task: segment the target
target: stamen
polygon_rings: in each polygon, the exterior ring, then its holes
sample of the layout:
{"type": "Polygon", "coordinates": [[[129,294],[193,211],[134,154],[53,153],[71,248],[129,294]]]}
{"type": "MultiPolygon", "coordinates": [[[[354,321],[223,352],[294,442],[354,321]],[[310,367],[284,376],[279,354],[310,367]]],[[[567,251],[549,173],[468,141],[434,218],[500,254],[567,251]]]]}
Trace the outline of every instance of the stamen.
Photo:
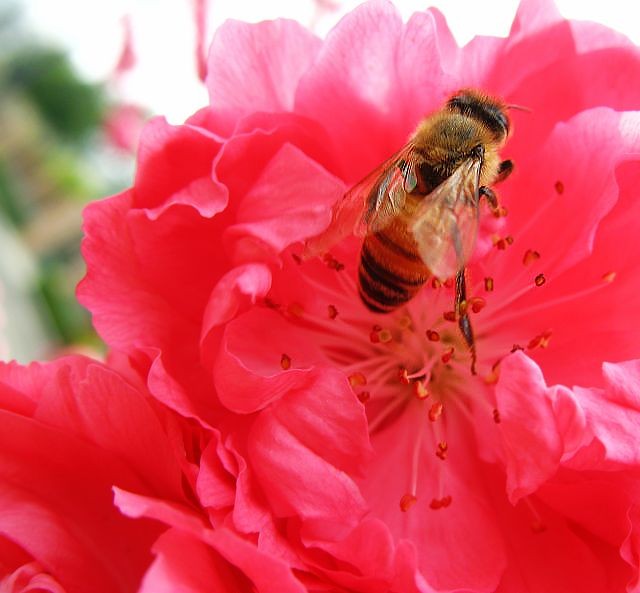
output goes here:
{"type": "Polygon", "coordinates": [[[413,494],[407,493],[401,497],[400,502],[400,508],[402,512],[406,512],[417,502],[417,498],[413,494]]]}
{"type": "Polygon", "coordinates": [[[508,209],[500,204],[493,212],[493,214],[496,218],[500,218],[505,217],[508,215],[508,209]]]}
{"type": "Polygon", "coordinates": [[[494,281],[492,277],[486,277],[484,280],[484,287],[486,292],[492,292],[494,289],[494,281]]]}
{"type": "Polygon", "coordinates": [[[436,510],[448,507],[452,501],[452,496],[448,495],[438,499],[434,498],[429,505],[431,509],[436,510]]]}
{"type": "Polygon", "coordinates": [[[369,391],[362,391],[357,394],[357,397],[360,402],[364,404],[365,403],[370,400],[371,395],[369,391]]]}
{"type": "Polygon", "coordinates": [[[603,281],[608,283],[613,282],[613,281],[616,277],[616,272],[614,271],[610,271],[602,276],[603,281]]]}
{"type": "Polygon", "coordinates": [[[473,297],[468,300],[469,304],[473,313],[479,313],[486,305],[486,300],[481,297],[473,297]]]}
{"type": "Polygon", "coordinates": [[[287,354],[283,353],[280,360],[280,365],[283,370],[289,370],[291,366],[291,359],[287,354]]]}
{"type": "Polygon", "coordinates": [[[455,322],[456,320],[456,315],[455,311],[447,311],[443,313],[443,318],[447,321],[451,322],[455,322]]]}
{"type": "Polygon", "coordinates": [[[428,413],[429,421],[434,422],[441,416],[443,409],[443,404],[440,402],[435,402],[431,407],[428,413]]]}
{"type": "Polygon", "coordinates": [[[442,283],[441,282],[438,278],[434,277],[433,277],[431,281],[431,285],[433,289],[437,289],[441,287],[442,283]]]}
{"type": "Polygon", "coordinates": [[[546,330],[546,331],[534,337],[527,345],[527,349],[531,350],[539,347],[544,349],[548,347],[549,341],[552,334],[552,330],[546,330]]]}
{"type": "Polygon", "coordinates": [[[366,385],[367,381],[366,377],[360,372],[357,372],[349,375],[348,379],[351,387],[353,388],[366,385]]]}
{"type": "Polygon", "coordinates": [[[436,451],[436,456],[443,461],[446,460],[447,453],[448,449],[448,445],[446,441],[440,441],[438,444],[436,451]]]}
{"type": "Polygon", "coordinates": [[[335,320],[338,315],[338,311],[337,309],[334,305],[330,304],[328,306],[328,315],[329,319],[335,320]]]}
{"type": "Polygon", "coordinates": [[[546,280],[545,276],[541,273],[536,276],[534,281],[536,286],[539,287],[545,284],[546,280]]]}
{"type": "Polygon", "coordinates": [[[493,412],[493,419],[496,424],[500,424],[501,422],[501,418],[500,413],[498,409],[494,409],[493,412]]]}
{"type": "Polygon", "coordinates": [[[537,510],[535,508],[529,497],[527,496],[522,499],[525,504],[533,516],[533,519],[530,525],[531,529],[534,533],[541,533],[546,531],[546,526],[537,510]]]}
{"type": "Polygon", "coordinates": [[[291,316],[301,318],[304,314],[304,308],[299,302],[293,302],[288,305],[286,310],[288,314],[293,315],[291,316]]]}
{"type": "Polygon", "coordinates": [[[406,368],[402,367],[398,372],[398,378],[401,384],[408,385],[410,384],[410,380],[408,372],[406,368]]]}
{"type": "Polygon", "coordinates": [[[563,194],[565,187],[564,189],[564,185],[562,181],[559,180],[555,182],[554,186],[555,190],[559,195],[563,194]]]}
{"type": "Polygon", "coordinates": [[[440,335],[437,331],[433,330],[426,330],[426,335],[429,341],[436,342],[440,341],[440,335]]]}
{"type": "Polygon", "coordinates": [[[342,271],[345,266],[331,255],[330,253],[326,253],[323,258],[323,260],[328,267],[337,271],[342,271]]]}
{"type": "Polygon", "coordinates": [[[441,357],[442,362],[445,364],[449,363],[454,353],[454,347],[452,346],[450,347],[444,351],[441,357]]]}
{"type": "Polygon", "coordinates": [[[523,257],[523,263],[526,267],[532,263],[540,258],[540,253],[534,250],[528,249],[525,253],[523,257]]]}
{"type": "Polygon", "coordinates": [[[431,395],[424,381],[415,381],[413,385],[414,389],[414,394],[418,400],[424,400],[426,399],[431,395]]]}

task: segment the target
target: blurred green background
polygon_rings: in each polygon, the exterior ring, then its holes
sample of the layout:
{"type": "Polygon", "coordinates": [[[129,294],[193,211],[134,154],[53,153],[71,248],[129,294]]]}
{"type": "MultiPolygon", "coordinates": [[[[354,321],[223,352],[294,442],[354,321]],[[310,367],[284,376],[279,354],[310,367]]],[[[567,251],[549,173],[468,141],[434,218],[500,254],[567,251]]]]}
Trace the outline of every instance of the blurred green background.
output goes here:
{"type": "Polygon", "coordinates": [[[0,358],[15,358],[23,362],[50,357],[71,349],[100,353],[101,346],[91,327],[89,315],[75,300],[75,287],[85,272],[79,249],[81,234],[81,210],[88,201],[116,193],[130,184],[133,170],[133,152],[117,146],[108,131],[109,119],[118,107],[117,100],[109,95],[107,85],[83,80],[61,48],[38,40],[28,29],[17,5],[0,7],[0,358]]]}

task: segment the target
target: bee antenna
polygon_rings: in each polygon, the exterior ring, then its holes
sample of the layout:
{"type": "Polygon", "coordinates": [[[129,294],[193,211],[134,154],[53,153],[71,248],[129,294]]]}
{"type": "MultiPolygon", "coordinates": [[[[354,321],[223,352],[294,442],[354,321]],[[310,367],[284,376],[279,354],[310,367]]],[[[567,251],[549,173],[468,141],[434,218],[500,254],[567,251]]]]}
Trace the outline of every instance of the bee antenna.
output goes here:
{"type": "Polygon", "coordinates": [[[509,109],[517,110],[527,112],[532,114],[533,110],[527,107],[515,104],[510,104],[506,106],[509,109]]]}

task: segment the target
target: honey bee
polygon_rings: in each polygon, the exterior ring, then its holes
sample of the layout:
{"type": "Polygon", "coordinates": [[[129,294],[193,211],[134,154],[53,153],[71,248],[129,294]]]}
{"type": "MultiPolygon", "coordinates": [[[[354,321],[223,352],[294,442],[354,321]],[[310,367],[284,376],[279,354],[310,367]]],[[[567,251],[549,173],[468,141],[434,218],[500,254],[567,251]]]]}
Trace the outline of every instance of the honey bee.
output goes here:
{"type": "Polygon", "coordinates": [[[510,133],[510,120],[504,102],[473,89],[464,89],[450,97],[444,106],[421,121],[406,145],[349,190],[333,210],[333,221],[324,238],[337,238],[352,231],[363,237],[358,274],[359,294],[365,306],[376,313],[389,313],[411,300],[430,277],[435,277],[442,281],[455,277],[455,297],[454,308],[460,329],[472,356],[472,372],[475,373],[475,345],[472,326],[463,303],[467,300],[465,267],[474,250],[479,221],[479,198],[484,197],[494,211],[498,211],[498,200],[490,185],[505,179],[513,170],[513,161],[500,159],[499,152],[510,133]]]}

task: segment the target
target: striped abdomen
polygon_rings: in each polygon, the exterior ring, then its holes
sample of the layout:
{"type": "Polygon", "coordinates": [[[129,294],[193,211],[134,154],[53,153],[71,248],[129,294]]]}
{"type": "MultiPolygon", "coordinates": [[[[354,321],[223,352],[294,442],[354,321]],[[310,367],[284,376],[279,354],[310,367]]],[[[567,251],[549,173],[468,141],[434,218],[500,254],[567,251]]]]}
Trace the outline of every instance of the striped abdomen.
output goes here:
{"type": "Polygon", "coordinates": [[[407,225],[408,217],[400,215],[382,230],[366,237],[362,246],[358,276],[359,292],[363,303],[374,312],[390,312],[407,302],[417,293],[430,276],[429,270],[420,257],[416,243],[407,225]]]}

